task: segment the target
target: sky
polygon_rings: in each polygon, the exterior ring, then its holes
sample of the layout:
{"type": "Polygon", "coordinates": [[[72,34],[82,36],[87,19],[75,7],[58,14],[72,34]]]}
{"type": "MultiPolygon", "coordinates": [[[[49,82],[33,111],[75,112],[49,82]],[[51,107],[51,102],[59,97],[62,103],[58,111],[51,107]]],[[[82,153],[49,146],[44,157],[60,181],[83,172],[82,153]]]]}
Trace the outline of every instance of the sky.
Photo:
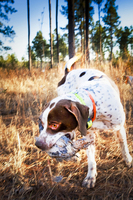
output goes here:
{"type": "MultiPolygon", "coordinates": [[[[13,6],[17,11],[18,12],[11,14],[13,15],[9,15],[9,19],[10,19],[8,23],[4,22],[6,24],[12,26],[16,33],[15,38],[11,41],[10,39],[1,37],[4,43],[4,44],[9,46],[13,49],[2,53],[5,58],[8,54],[16,53],[15,54],[19,61],[21,61],[23,56],[27,61],[28,55],[27,51],[28,43],[28,33],[27,12],[27,0],[15,0],[15,2],[13,6]]],[[[30,35],[31,44],[32,46],[32,42],[36,35],[39,30],[41,30],[43,34],[43,36],[47,41],[48,43],[49,39],[49,8],[48,4],[49,0],[30,0],[30,31],[31,37],[30,35]]],[[[132,25],[133,27],[133,0],[116,0],[116,5],[118,5],[118,11],[117,11],[120,18],[121,24],[119,25],[123,27],[127,26],[129,27],[132,25]]],[[[60,9],[61,11],[61,5],[67,5],[65,1],[63,0],[58,0],[59,2],[58,22],[59,32],[62,36],[65,33],[59,28],[61,27],[65,27],[68,22],[67,18],[61,14],[60,9]]],[[[52,30],[54,30],[56,26],[55,15],[56,17],[56,0],[51,0],[52,18],[52,30]]],[[[94,21],[98,21],[98,7],[97,5],[93,3],[92,6],[94,6],[94,16],[93,14],[94,21]]],[[[103,4],[102,2],[102,6],[103,8],[106,1],[104,0],[103,4]]]]}

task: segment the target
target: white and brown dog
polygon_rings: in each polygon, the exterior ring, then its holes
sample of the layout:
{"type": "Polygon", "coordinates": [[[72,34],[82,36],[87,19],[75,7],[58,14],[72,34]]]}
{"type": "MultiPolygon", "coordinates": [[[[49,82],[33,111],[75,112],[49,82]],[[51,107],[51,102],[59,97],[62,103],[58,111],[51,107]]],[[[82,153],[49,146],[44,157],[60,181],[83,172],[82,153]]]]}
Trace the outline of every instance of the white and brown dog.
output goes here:
{"type": "MultiPolygon", "coordinates": [[[[50,156],[58,158],[68,158],[72,156],[76,153],[74,146],[74,137],[77,128],[80,132],[83,138],[87,137],[88,143],[87,149],[88,163],[88,172],[86,177],[83,182],[83,186],[90,188],[95,186],[97,172],[96,168],[95,155],[95,136],[94,129],[111,129],[115,132],[119,139],[122,154],[125,161],[130,168],[133,164],[132,158],[129,152],[127,144],[125,128],[124,129],[125,118],[125,114],[123,110],[123,107],[120,101],[119,92],[117,87],[113,81],[109,78],[102,72],[94,69],[81,69],[73,70],[68,73],[67,67],[65,68],[66,73],[63,79],[59,82],[58,87],[58,97],[52,100],[49,103],[41,115],[39,124],[40,134],[36,139],[36,146],[41,149],[46,151],[50,156]],[[63,140],[64,146],[61,145],[63,140]]],[[[70,60],[68,65],[71,65],[70,60]]]]}

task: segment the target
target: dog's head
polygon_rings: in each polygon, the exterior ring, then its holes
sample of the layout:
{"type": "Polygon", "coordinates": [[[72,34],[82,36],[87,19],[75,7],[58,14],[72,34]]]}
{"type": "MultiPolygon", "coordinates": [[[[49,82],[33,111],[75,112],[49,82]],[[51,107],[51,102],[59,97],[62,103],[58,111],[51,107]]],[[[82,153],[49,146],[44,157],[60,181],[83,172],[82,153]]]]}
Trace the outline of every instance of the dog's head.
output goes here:
{"type": "Polygon", "coordinates": [[[48,104],[48,105],[42,113],[39,119],[39,129],[40,133],[39,137],[36,138],[36,143],[35,143],[37,147],[48,152],[49,152],[52,147],[56,145],[57,141],[63,136],[66,136],[71,142],[74,138],[75,129],[78,128],[78,129],[81,133],[81,135],[86,135],[87,129],[86,130],[86,125],[89,113],[89,109],[88,107],[77,102],[74,102],[70,100],[64,99],[59,99],[58,101],[58,97],[57,97],[48,104]]]}

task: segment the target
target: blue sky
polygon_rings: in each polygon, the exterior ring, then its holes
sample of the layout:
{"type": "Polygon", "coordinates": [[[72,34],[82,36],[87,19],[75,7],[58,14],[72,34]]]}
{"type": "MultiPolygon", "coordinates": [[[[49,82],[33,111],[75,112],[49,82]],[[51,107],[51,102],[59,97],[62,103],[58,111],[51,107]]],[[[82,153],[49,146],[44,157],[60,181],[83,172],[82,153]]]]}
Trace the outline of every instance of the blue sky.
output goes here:
{"type": "MultiPolygon", "coordinates": [[[[7,24],[12,25],[16,33],[16,35],[12,42],[7,38],[3,39],[3,41],[5,45],[9,45],[12,49],[6,53],[4,52],[3,51],[4,57],[9,53],[15,53],[18,59],[21,61],[21,58],[24,57],[27,59],[28,55],[27,51],[28,39],[28,34],[27,13],[27,0],[15,0],[15,2],[13,5],[17,11],[17,12],[9,16],[10,20],[7,24]]],[[[31,22],[30,23],[31,41],[31,45],[32,45],[32,41],[36,35],[37,31],[41,29],[43,34],[44,37],[48,42],[49,38],[49,13],[48,0],[30,0],[30,18],[31,22]],[[44,18],[43,19],[43,23],[42,28],[41,27],[42,18],[44,18]],[[43,17],[42,16],[41,13],[44,11],[43,17]]],[[[118,14],[120,17],[121,24],[119,24],[123,27],[126,26],[130,27],[132,25],[133,27],[133,0],[116,0],[116,5],[118,5],[118,14]]],[[[61,27],[65,27],[67,23],[67,20],[65,16],[61,15],[60,11],[61,9],[61,5],[65,5],[67,4],[63,0],[59,0],[59,10],[58,19],[59,33],[62,35],[64,32],[59,28],[61,27]]],[[[55,7],[56,1],[57,0],[51,0],[52,12],[52,29],[54,30],[56,25],[55,23],[56,5],[55,7]]],[[[95,15],[94,13],[94,21],[98,20],[98,10],[97,5],[93,3],[95,15]]],[[[102,8],[104,6],[105,2],[102,4],[102,8]]]]}

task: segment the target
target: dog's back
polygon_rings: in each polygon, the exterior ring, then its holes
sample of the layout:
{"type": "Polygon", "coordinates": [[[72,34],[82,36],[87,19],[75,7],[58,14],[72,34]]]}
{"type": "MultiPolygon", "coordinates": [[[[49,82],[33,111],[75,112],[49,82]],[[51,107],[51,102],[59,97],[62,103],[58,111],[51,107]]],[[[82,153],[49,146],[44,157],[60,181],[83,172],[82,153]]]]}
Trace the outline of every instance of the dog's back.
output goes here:
{"type": "Polygon", "coordinates": [[[103,78],[103,77],[107,79],[119,95],[119,90],[114,81],[110,79],[107,75],[100,71],[95,69],[76,69],[67,73],[58,84],[58,86],[57,91],[59,96],[71,92],[75,89],[79,88],[84,82],[89,81],[89,82],[93,80],[103,78]]]}
{"type": "Polygon", "coordinates": [[[95,77],[99,78],[104,75],[107,76],[104,73],[98,70],[94,69],[77,69],[73,70],[66,74],[65,75],[62,79],[58,84],[58,88],[57,89],[58,95],[61,95],[66,94],[70,92],[75,89],[76,89],[80,86],[81,86],[82,83],[86,81],[90,81],[95,77]]]}

